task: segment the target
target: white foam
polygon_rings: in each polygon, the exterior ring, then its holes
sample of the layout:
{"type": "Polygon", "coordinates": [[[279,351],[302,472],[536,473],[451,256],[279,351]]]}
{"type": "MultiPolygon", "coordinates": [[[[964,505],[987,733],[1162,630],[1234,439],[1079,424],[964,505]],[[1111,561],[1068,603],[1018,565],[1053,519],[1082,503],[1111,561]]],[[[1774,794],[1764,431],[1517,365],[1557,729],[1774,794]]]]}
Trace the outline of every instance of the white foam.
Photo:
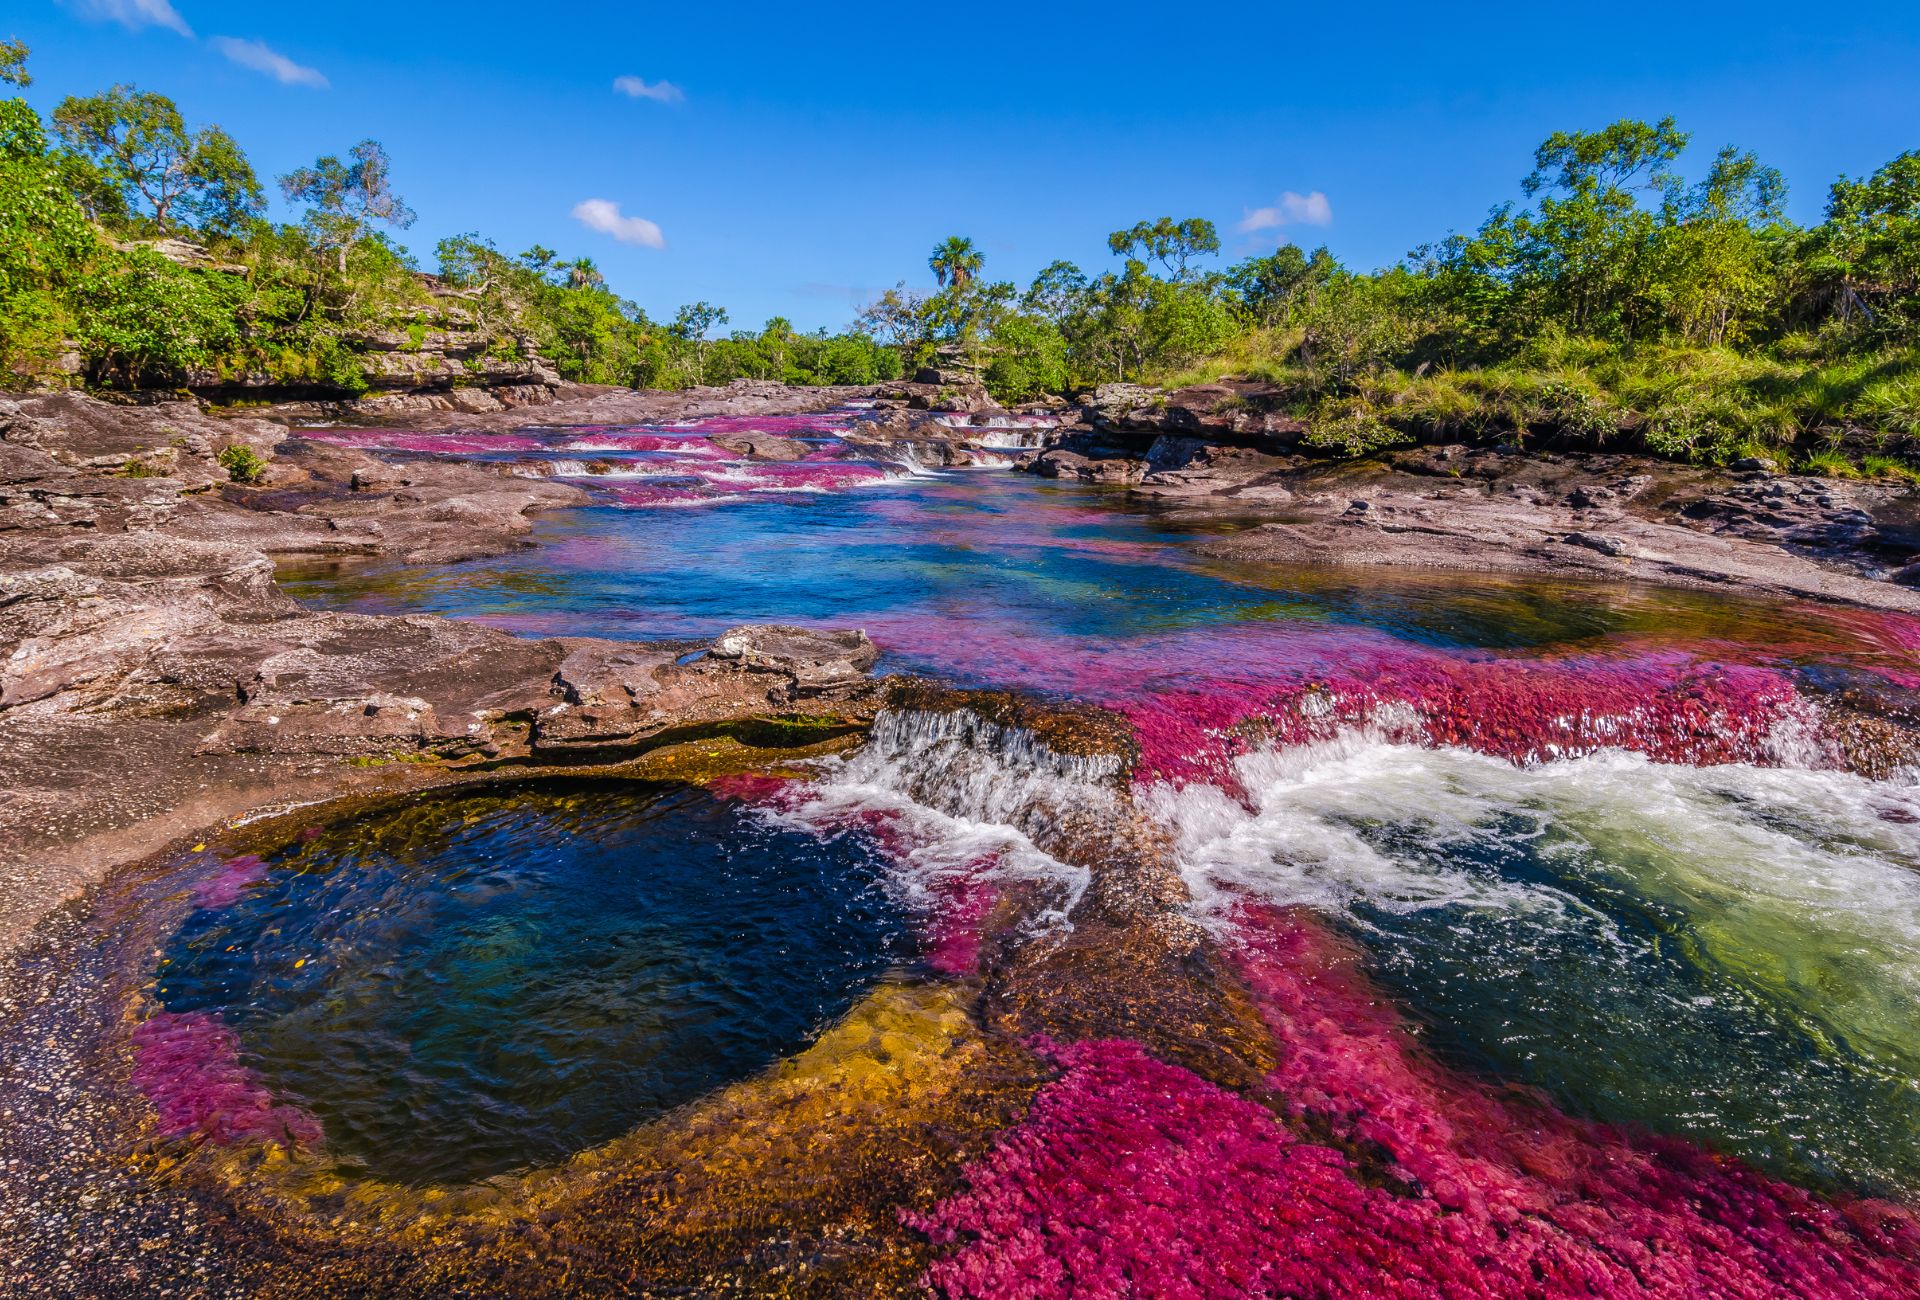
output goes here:
{"type": "Polygon", "coordinates": [[[1172,833],[1181,869],[1203,914],[1220,921],[1230,901],[1246,896],[1324,909],[1364,926],[1369,909],[1397,912],[1452,907],[1501,909],[1554,927],[1569,909],[1600,917],[1582,898],[1609,900],[1605,906],[1648,907],[1684,926],[1693,958],[1798,1009],[1794,1014],[1834,1025],[1864,1051],[1911,1051],[1920,1037],[1920,783],[1878,782],[1836,771],[1729,764],[1705,767],[1662,764],[1623,750],[1521,767],[1461,749],[1424,748],[1351,733],[1327,743],[1253,754],[1238,764],[1247,803],[1207,786],[1144,791],[1142,805],[1172,833]],[[1488,866],[1521,841],[1541,872],[1501,872],[1488,866]]]}
{"type": "Polygon", "coordinates": [[[1058,816],[1099,810],[1108,816],[1120,816],[1118,795],[1102,781],[1118,770],[1113,761],[1057,754],[1024,730],[999,726],[968,712],[888,711],[881,713],[867,744],[850,756],[822,760],[817,781],[804,787],[798,803],[768,816],[823,834],[838,832],[876,812],[896,818],[899,884],[911,895],[926,895],[944,879],[983,872],[992,878],[1035,880],[1055,886],[1055,901],[1041,922],[1061,926],[1090,881],[1087,869],[1061,861],[1037,845],[1058,816]]]}

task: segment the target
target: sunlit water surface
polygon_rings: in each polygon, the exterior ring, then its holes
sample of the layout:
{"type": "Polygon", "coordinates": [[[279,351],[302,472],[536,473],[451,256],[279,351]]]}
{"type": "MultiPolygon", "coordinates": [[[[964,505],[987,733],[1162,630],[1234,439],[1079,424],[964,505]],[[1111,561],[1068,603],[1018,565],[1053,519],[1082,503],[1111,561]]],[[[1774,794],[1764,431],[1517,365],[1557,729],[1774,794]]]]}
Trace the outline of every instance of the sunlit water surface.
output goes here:
{"type": "Polygon", "coordinates": [[[557,1160],[762,1068],[805,1044],[911,952],[900,908],[883,887],[882,867],[860,842],[777,830],[698,788],[569,783],[439,797],[329,827],[266,860],[242,887],[207,899],[162,953],[156,998],[179,1024],[212,1012],[239,1036],[241,1060],[286,1103],[308,1111],[346,1168],[402,1182],[466,1181],[557,1160]]]}
{"type": "MultiPolygon", "coordinates": [[[[1751,762],[1682,768],[1606,747],[1563,762],[1525,763],[1427,744],[1370,724],[1323,743],[1240,753],[1208,779],[1189,771],[1142,785],[1142,802],[1170,828],[1201,912],[1224,918],[1237,897],[1313,907],[1365,945],[1377,977],[1409,1006],[1437,1050],[1460,1065],[1538,1087],[1575,1113],[1690,1136],[1814,1184],[1911,1195],[1920,1183],[1920,792],[1906,779],[1876,783],[1807,768],[1784,741],[1751,762]]],[[[676,508],[579,510],[541,520],[535,550],[446,568],[304,568],[284,575],[290,590],[314,604],[372,612],[438,611],[528,634],[694,639],[754,620],[865,627],[886,652],[883,667],[1064,694],[1116,707],[1233,697],[1323,673],[1544,662],[1575,684],[1622,664],[1626,673],[1731,664],[1812,690],[1911,671],[1912,629],[1873,617],[1650,589],[1353,570],[1257,571],[1204,560],[1176,541],[1237,523],[1181,524],[1111,493],[977,471],[794,495],[765,495],[676,508]]],[[[933,818],[926,869],[948,870],[1007,840],[985,794],[977,816],[933,818]]],[[[827,776],[824,803],[903,806],[916,776],[872,756],[827,776]]],[[[1001,853],[1025,872],[1045,871],[1044,854],[1001,853]]],[[[1070,892],[1085,876],[1056,863],[1070,892]]],[[[833,1003],[817,994],[805,1021],[833,1003]]]]}

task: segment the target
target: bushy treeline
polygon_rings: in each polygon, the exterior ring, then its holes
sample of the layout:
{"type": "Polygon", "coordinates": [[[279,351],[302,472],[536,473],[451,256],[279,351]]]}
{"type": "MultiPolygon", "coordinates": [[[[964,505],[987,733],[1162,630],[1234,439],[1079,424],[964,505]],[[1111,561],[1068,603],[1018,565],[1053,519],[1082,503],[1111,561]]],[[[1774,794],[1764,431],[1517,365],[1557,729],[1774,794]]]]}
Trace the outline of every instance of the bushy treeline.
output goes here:
{"type": "MultiPolygon", "coordinates": [[[[469,363],[543,355],[569,380],[673,388],[748,377],[807,384],[884,382],[937,361],[971,360],[999,400],[1018,401],[1115,380],[1179,383],[1233,376],[1270,381],[1320,445],[1358,453],[1414,437],[1561,438],[1714,460],[1790,446],[1804,459],[1834,448],[1905,453],[1920,434],[1920,150],[1831,186],[1822,221],[1804,228],[1784,218],[1785,180],[1750,153],[1724,148],[1689,179],[1680,165],[1689,139],[1671,120],[1552,135],[1538,148],[1517,200],[1497,206],[1477,230],[1421,247],[1387,269],[1362,273],[1290,244],[1224,267],[1212,222],[1163,218],[1111,234],[1106,271],[1055,261],[1024,288],[989,278],[971,240],[949,238],[931,256],[934,292],[897,287],[868,306],[846,334],[798,333],[785,319],[718,338],[728,313],[701,301],[658,323],[611,291],[590,259],[565,260],[546,247],[508,256],[476,234],[441,241],[430,277],[393,237],[414,219],[394,188],[385,151],[370,140],[277,179],[299,221],[266,221],[266,191],[236,140],[216,126],[191,126],[166,96],[121,87],[63,101],[45,121],[22,98],[0,100],[0,368],[28,376],[73,366],[95,384],[308,386],[349,395],[367,388],[370,352],[462,331],[469,363]]],[[[0,41],[0,82],[27,85],[25,48],[0,41]]]]}
{"type": "Polygon", "coordinates": [[[1665,454],[1717,459],[1795,443],[1808,455],[1826,443],[1920,436],[1920,152],[1904,154],[1864,179],[1842,179],[1831,186],[1824,221],[1808,229],[1784,219],[1785,180],[1750,153],[1726,148],[1690,183],[1678,167],[1689,138],[1670,120],[1554,135],[1540,145],[1518,201],[1497,206],[1478,230],[1424,246],[1391,268],[1364,274],[1289,244],[1218,270],[1219,234],[1207,220],[1145,222],[1109,237],[1120,268],[1093,275],[1056,261],[1025,288],[987,280],[972,241],[948,239],[929,260],[940,289],[928,296],[897,287],[868,308],[861,325],[916,360],[944,347],[970,352],[1004,400],[1118,379],[1177,383],[1239,374],[1279,383],[1322,445],[1360,451],[1423,435],[1553,436],[1593,442],[1628,439],[1665,454]]]}
{"type": "MultiPolygon", "coordinates": [[[[611,291],[589,258],[565,261],[544,247],[510,258],[476,235],[441,241],[430,277],[392,236],[415,220],[394,186],[385,150],[371,140],[278,178],[279,189],[303,214],[292,224],[265,220],[266,191],[238,143],[218,126],[192,127],[165,95],[119,85],[99,95],[68,98],[45,120],[21,97],[0,100],[0,372],[26,378],[75,368],[89,382],[125,386],[300,387],[353,396],[367,390],[369,350],[423,345],[456,331],[476,375],[488,359],[545,356],[568,380],[671,388],[744,376],[800,383],[868,383],[897,376],[898,353],[860,335],[801,334],[777,318],[760,331],[710,339],[727,314],[702,302],[661,324],[611,291]]],[[[29,85],[24,46],[0,41],[0,83],[29,85]]]]}

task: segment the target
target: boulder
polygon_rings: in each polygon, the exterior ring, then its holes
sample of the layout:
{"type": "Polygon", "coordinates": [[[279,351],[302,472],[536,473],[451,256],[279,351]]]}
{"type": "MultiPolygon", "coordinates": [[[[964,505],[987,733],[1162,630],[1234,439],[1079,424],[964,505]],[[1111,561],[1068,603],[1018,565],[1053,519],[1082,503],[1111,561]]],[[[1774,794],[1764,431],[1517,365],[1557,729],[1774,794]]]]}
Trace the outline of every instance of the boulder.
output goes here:
{"type": "Polygon", "coordinates": [[[1112,457],[1095,458],[1066,448],[1056,448],[1041,453],[1022,465],[1030,472],[1046,478],[1074,480],[1091,483],[1128,485],[1139,484],[1151,468],[1146,460],[1112,457]]]}
{"type": "Polygon", "coordinates": [[[558,702],[539,712],[532,735],[533,753],[553,761],[634,750],[671,734],[692,732],[754,718],[791,719],[796,715],[816,718],[831,727],[847,710],[869,714],[877,697],[868,675],[879,652],[862,632],[821,632],[787,625],[735,628],[707,646],[691,650],[584,642],[569,655],[552,677],[558,702]]]}
{"type": "Polygon", "coordinates": [[[714,435],[711,440],[714,444],[752,460],[786,462],[801,460],[814,449],[805,442],[768,433],[748,432],[714,435]]]}

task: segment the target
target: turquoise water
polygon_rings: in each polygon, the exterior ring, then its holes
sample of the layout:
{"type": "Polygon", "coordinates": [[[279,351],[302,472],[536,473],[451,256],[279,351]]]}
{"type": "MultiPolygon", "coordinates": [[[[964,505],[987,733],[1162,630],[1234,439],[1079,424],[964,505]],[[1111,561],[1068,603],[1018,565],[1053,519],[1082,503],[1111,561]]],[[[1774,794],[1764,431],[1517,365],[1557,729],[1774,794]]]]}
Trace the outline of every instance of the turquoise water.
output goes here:
{"type": "Polygon", "coordinates": [[[330,1150],[349,1170],[410,1183],[466,1181],[555,1161],[760,1069],[809,1042],[887,971],[912,960],[912,943],[874,855],[857,842],[774,830],[700,789],[609,783],[552,783],[428,799],[326,827],[269,858],[243,887],[206,901],[161,953],[157,1000],[173,1016],[218,1015],[239,1037],[242,1061],[284,1101],[315,1116],[330,1150]]]}
{"type": "Polygon", "coordinates": [[[1351,627],[1418,644],[1503,650],[1578,646],[1635,636],[1722,640],[1794,655],[1803,642],[1877,654],[1811,612],[1706,594],[1604,584],[1506,580],[1486,575],[1308,567],[1281,573],[1205,560],[1178,543],[1231,532],[1252,522],[1231,517],[1182,520],[1108,490],[1062,485],[1006,472],[973,470],[838,492],[744,497],[705,506],[649,509],[593,508],[546,516],[536,524],[533,547],[494,559],[424,569],[393,565],[300,564],[283,569],[282,583],[294,596],[318,606],[382,613],[429,611],[480,620],[525,635],[595,635],[626,639],[704,638],[745,622],[783,621],[866,627],[888,655],[887,667],[936,670],[1001,685],[1034,673],[1029,659],[1065,644],[1098,650],[1171,633],[1254,627],[1277,632],[1351,627]]]}
{"type": "MultiPolygon", "coordinates": [[[[1907,779],[1877,784],[1827,771],[1818,708],[1833,692],[1909,701],[1915,626],[1897,618],[1623,584],[1522,581],[1459,573],[1235,566],[1196,555],[1192,543],[1251,524],[1228,516],[1184,517],[1116,492],[974,470],[803,493],[768,492],[650,508],[596,507],[541,519],[532,549],[457,566],[290,569],[287,587],[313,604],[373,612],[436,611],[527,634],[696,639],[756,620],[864,627],[884,650],[883,668],[1074,697],[1121,710],[1143,738],[1142,805],[1166,825],[1203,913],[1249,896],[1313,908],[1356,939],[1436,1052],[1476,1072],[1538,1088],[1575,1113],[1695,1139],[1816,1185],[1908,1194],[1920,1188],[1920,997],[1920,848],[1902,828],[1920,821],[1920,793],[1907,779]],[[1295,746],[1261,720],[1309,698],[1362,703],[1341,714],[1351,755],[1295,746]],[[1710,767],[1646,761],[1634,749],[1710,767]]],[[[914,774],[868,773],[840,802],[915,788],[914,774]]],[[[947,820],[958,862],[993,828],[947,820]]]]}

